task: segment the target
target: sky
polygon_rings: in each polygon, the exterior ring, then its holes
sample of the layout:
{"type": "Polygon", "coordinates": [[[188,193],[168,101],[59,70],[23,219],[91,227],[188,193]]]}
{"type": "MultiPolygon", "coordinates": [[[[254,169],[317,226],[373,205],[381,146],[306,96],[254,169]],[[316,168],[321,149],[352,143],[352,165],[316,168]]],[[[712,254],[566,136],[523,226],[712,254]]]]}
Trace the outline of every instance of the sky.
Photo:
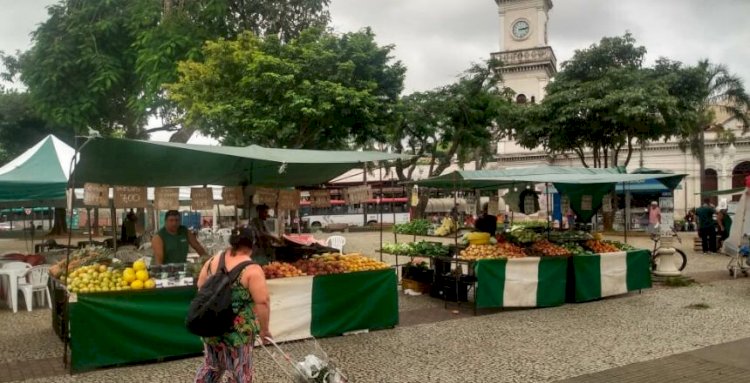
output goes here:
{"type": "MultiPolygon", "coordinates": [[[[560,64],[571,57],[575,50],[585,48],[607,36],[623,35],[627,30],[648,50],[647,63],[663,56],[692,65],[704,57],[713,62],[726,64],[732,72],[740,76],[750,89],[750,23],[746,20],[750,12],[750,0],[554,0],[549,22],[549,42],[560,64]]],[[[396,45],[393,55],[407,67],[405,92],[422,91],[448,84],[473,63],[485,60],[499,48],[499,22],[495,0],[332,0],[330,5],[333,27],[340,32],[354,31],[369,26],[376,32],[378,43],[396,45]]],[[[11,52],[28,49],[30,42],[29,34],[46,18],[45,6],[56,2],[49,0],[0,0],[0,51],[11,52]]]]}

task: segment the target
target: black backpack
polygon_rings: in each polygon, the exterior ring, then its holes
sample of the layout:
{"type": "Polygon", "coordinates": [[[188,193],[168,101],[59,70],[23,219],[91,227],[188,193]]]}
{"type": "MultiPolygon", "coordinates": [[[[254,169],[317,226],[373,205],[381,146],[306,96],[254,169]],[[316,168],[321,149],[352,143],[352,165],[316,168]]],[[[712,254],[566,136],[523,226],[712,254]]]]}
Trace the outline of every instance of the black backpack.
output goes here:
{"type": "Polygon", "coordinates": [[[254,262],[246,261],[239,264],[229,273],[225,267],[225,253],[222,253],[216,273],[212,274],[200,289],[190,305],[186,319],[186,327],[191,333],[203,337],[211,337],[220,336],[232,330],[235,317],[232,305],[232,290],[233,284],[243,270],[254,262]]]}

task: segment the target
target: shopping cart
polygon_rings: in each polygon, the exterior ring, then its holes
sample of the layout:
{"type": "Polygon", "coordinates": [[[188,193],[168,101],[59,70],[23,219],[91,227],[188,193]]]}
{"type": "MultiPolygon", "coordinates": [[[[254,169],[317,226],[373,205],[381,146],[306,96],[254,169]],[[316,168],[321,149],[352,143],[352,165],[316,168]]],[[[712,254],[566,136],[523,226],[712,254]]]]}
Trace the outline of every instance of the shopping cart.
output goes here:
{"type": "Polygon", "coordinates": [[[267,338],[268,345],[261,343],[262,347],[281,370],[287,376],[295,383],[347,383],[349,379],[334,364],[315,339],[292,342],[284,344],[285,351],[275,342],[271,339],[267,338]]]}
{"type": "Polygon", "coordinates": [[[727,267],[731,276],[736,279],[740,272],[747,276],[750,269],[750,248],[750,237],[748,234],[744,234],[741,241],[739,248],[734,255],[731,255],[731,259],[727,267]]]}

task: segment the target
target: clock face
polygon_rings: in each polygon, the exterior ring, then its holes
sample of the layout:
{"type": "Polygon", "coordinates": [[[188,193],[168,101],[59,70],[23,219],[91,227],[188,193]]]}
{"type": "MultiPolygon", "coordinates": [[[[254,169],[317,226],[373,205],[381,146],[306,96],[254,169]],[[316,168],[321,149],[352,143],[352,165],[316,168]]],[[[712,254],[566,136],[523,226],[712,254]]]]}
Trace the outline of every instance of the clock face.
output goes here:
{"type": "Polygon", "coordinates": [[[524,39],[529,35],[530,31],[530,26],[527,20],[519,20],[514,22],[512,26],[512,32],[513,36],[517,39],[524,39]]]}

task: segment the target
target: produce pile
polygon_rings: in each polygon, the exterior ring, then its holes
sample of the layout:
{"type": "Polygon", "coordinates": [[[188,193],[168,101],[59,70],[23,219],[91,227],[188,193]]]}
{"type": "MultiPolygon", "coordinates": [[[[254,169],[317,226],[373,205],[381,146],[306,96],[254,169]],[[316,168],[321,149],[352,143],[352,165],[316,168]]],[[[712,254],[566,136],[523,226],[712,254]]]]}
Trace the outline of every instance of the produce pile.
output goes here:
{"type": "Polygon", "coordinates": [[[394,232],[398,234],[419,235],[428,235],[431,224],[428,220],[421,219],[417,219],[406,223],[398,224],[394,225],[394,232]]]}
{"type": "Polygon", "coordinates": [[[418,242],[393,244],[395,243],[383,243],[383,252],[389,254],[409,256],[421,256],[434,257],[447,256],[449,253],[449,248],[441,243],[423,241],[418,242]]]}
{"type": "Polygon", "coordinates": [[[267,279],[295,277],[307,275],[311,276],[337,274],[352,272],[386,269],[390,267],[388,264],[370,258],[357,253],[343,255],[336,253],[327,253],[308,259],[300,260],[292,264],[280,262],[273,262],[263,267],[267,279]]]}
{"type": "Polygon", "coordinates": [[[435,231],[435,235],[440,236],[445,236],[456,231],[457,227],[453,219],[449,217],[445,217],[442,221],[440,226],[435,231]]]}
{"type": "Polygon", "coordinates": [[[583,231],[576,231],[567,230],[563,231],[552,231],[550,234],[550,241],[557,243],[582,242],[593,239],[592,235],[583,231]]]}
{"type": "Polygon", "coordinates": [[[604,241],[604,243],[611,245],[615,247],[621,251],[629,251],[636,250],[636,248],[628,244],[617,241],[604,241]]]}
{"type": "Polygon", "coordinates": [[[566,243],[560,244],[560,246],[566,249],[570,254],[575,255],[582,254],[588,252],[579,243],[573,242],[570,242],[566,243]]]}
{"type": "Polygon", "coordinates": [[[488,259],[511,258],[519,258],[527,256],[523,250],[511,244],[505,243],[498,245],[491,244],[477,245],[470,245],[465,249],[461,251],[458,258],[462,260],[472,261],[477,260],[488,259]]]}
{"type": "Polygon", "coordinates": [[[547,240],[541,240],[533,243],[530,249],[533,253],[539,254],[543,256],[568,256],[572,254],[565,248],[561,246],[556,245],[547,240]]]}
{"type": "Polygon", "coordinates": [[[544,237],[532,229],[521,229],[516,231],[511,230],[511,232],[507,234],[509,240],[516,243],[523,244],[529,244],[540,240],[544,237]]]}
{"type": "Polygon", "coordinates": [[[590,240],[586,242],[586,247],[595,253],[604,253],[622,251],[610,243],[599,240],[590,240]]]}
{"type": "MultiPolygon", "coordinates": [[[[85,247],[87,248],[78,249],[72,252],[70,256],[70,264],[67,268],[69,272],[70,272],[82,266],[92,265],[98,263],[107,264],[112,261],[113,254],[109,249],[102,247],[85,247]]],[[[49,274],[55,278],[60,278],[64,276],[66,269],[66,260],[64,259],[50,267],[49,274]]]]}
{"type": "Polygon", "coordinates": [[[71,272],[69,277],[60,277],[61,282],[67,285],[69,292],[82,294],[89,293],[130,290],[152,289],[156,287],[155,281],[150,276],[143,261],[140,260],[133,263],[133,268],[129,267],[122,269],[97,263],[91,265],[83,266],[77,268],[71,272]]]}

